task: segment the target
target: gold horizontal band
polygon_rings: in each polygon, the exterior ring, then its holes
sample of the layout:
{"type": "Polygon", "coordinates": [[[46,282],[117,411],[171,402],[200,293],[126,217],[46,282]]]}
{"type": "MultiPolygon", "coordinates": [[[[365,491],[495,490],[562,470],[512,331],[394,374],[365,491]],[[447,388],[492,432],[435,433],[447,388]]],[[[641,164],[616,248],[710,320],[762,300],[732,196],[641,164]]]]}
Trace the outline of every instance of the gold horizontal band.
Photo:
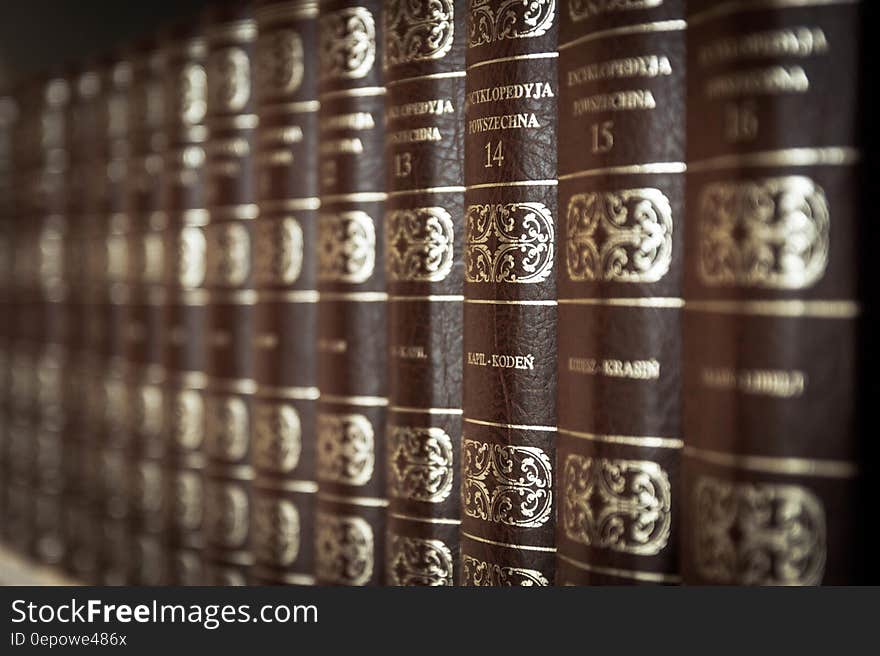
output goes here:
{"type": "Polygon", "coordinates": [[[683,20],[667,20],[612,28],[591,33],[573,40],[559,44],[558,49],[562,51],[585,43],[610,37],[616,37],[637,34],[670,32],[685,30],[687,27],[687,21],[683,20]]]}
{"type": "Polygon", "coordinates": [[[321,206],[320,198],[314,197],[306,197],[302,198],[279,200],[264,200],[260,201],[259,206],[261,214],[272,212],[303,211],[304,210],[318,210],[321,206]]]}
{"type": "Polygon", "coordinates": [[[238,465],[228,464],[222,461],[209,458],[209,464],[207,464],[205,469],[207,478],[212,481],[225,481],[248,482],[254,480],[254,469],[249,465],[238,465]]]}
{"type": "Polygon", "coordinates": [[[685,446],[683,440],[675,438],[640,436],[611,435],[590,433],[559,428],[558,430],[559,434],[595,442],[649,448],[681,449],[685,446]]]}
{"type": "Polygon", "coordinates": [[[388,294],[384,292],[372,292],[368,291],[358,292],[328,292],[319,292],[319,300],[324,301],[366,302],[386,302],[388,299],[388,294]]]}
{"type": "Polygon", "coordinates": [[[675,584],[681,584],[681,577],[657,572],[605,567],[581,562],[562,554],[557,554],[557,558],[579,569],[597,574],[645,582],[675,584]]]}
{"type": "Polygon", "coordinates": [[[185,210],[179,214],[181,223],[188,226],[203,226],[208,224],[210,219],[210,214],[207,209],[199,208],[201,209],[191,209],[185,210]]]}
{"type": "Polygon", "coordinates": [[[256,392],[257,384],[253,379],[231,379],[213,378],[209,377],[207,388],[210,392],[216,393],[217,392],[252,395],[256,392]]]}
{"type": "Polygon", "coordinates": [[[210,208],[208,211],[211,221],[242,220],[249,220],[256,219],[259,215],[259,208],[257,204],[250,203],[232,206],[210,208]]]}
{"type": "Polygon", "coordinates": [[[386,508],[389,504],[388,500],[379,498],[354,496],[338,495],[329,493],[322,491],[318,491],[318,500],[364,507],[386,508]]]}
{"type": "Polygon", "coordinates": [[[436,187],[430,187],[418,189],[399,190],[390,192],[387,195],[388,198],[392,198],[411,195],[426,194],[459,193],[462,193],[467,189],[463,186],[440,186],[436,187]]]}
{"type": "Polygon", "coordinates": [[[351,396],[326,394],[321,393],[318,400],[322,402],[328,403],[359,406],[364,407],[384,407],[388,406],[388,399],[385,397],[358,395],[351,396]]]}
{"type": "Polygon", "coordinates": [[[429,517],[421,517],[395,512],[389,512],[389,517],[401,520],[440,525],[461,525],[461,520],[457,519],[452,519],[429,517]]]}
{"type": "Polygon", "coordinates": [[[469,190],[512,187],[557,186],[559,182],[555,179],[547,179],[543,180],[532,180],[512,181],[469,185],[465,188],[469,190]]]}
{"type": "Polygon", "coordinates": [[[520,550],[553,553],[557,552],[555,547],[547,547],[528,545],[515,544],[497,541],[481,537],[461,530],[460,535],[469,539],[479,542],[487,544],[520,550]]]}
{"type": "Polygon", "coordinates": [[[256,22],[252,19],[243,19],[241,20],[231,21],[225,22],[210,26],[205,30],[205,35],[209,42],[214,41],[223,41],[229,39],[242,42],[251,42],[257,37],[257,27],[256,22]]]}
{"type": "Polygon", "coordinates": [[[318,484],[313,481],[278,479],[257,476],[253,487],[264,490],[287,491],[297,493],[310,494],[314,494],[318,492],[318,484]]]}
{"type": "Polygon", "coordinates": [[[632,298],[561,298],[557,300],[559,305],[612,306],[629,307],[656,308],[681,308],[685,306],[685,302],[682,298],[668,297],[637,297],[632,298]]]}
{"type": "Polygon", "coordinates": [[[561,181],[593,176],[608,175],[665,174],[679,174],[687,171],[687,165],[683,162],[657,162],[650,163],[615,166],[583,170],[566,174],[559,175],[558,179],[561,181]]]}
{"type": "Polygon", "coordinates": [[[692,15],[689,19],[690,25],[695,25],[745,11],[756,11],[768,9],[779,9],[857,4],[862,0],[750,0],[746,2],[742,0],[733,0],[721,3],[709,9],[692,15]]]}
{"type": "Polygon", "coordinates": [[[847,461],[783,457],[761,456],[732,453],[697,448],[688,446],[684,450],[684,456],[722,467],[772,474],[842,479],[855,477],[860,473],[857,464],[847,461]]]}
{"type": "Polygon", "coordinates": [[[172,378],[177,380],[181,387],[189,389],[202,390],[208,386],[209,378],[204,372],[198,371],[182,371],[170,374],[172,378]]]}
{"type": "Polygon", "coordinates": [[[353,203],[362,202],[380,202],[387,199],[388,194],[384,192],[352,192],[354,193],[335,194],[325,195],[321,197],[322,204],[342,202],[349,202],[353,203]]]}
{"type": "Polygon", "coordinates": [[[308,100],[306,101],[270,103],[265,103],[260,105],[258,111],[261,116],[267,116],[281,114],[293,114],[316,113],[320,108],[320,102],[317,100],[308,100]]]}
{"type": "Polygon", "coordinates": [[[687,165],[690,172],[712,171],[739,168],[760,167],[785,167],[836,166],[850,166],[859,162],[860,154],[858,150],[851,147],[841,147],[807,148],[797,148],[733,154],[704,159],[691,162],[687,165]]]}
{"type": "Polygon", "coordinates": [[[258,302],[257,292],[252,289],[232,289],[228,290],[205,290],[209,304],[250,305],[254,305],[258,302]]]}
{"type": "Polygon", "coordinates": [[[557,306],[557,300],[508,300],[486,299],[479,299],[465,298],[463,302],[467,304],[486,305],[501,305],[524,306],[557,306]]]}
{"type": "Polygon", "coordinates": [[[360,87],[358,88],[343,89],[321,93],[319,97],[321,101],[338,98],[355,97],[369,97],[385,95],[386,91],[385,87],[360,87]]]}
{"type": "Polygon", "coordinates": [[[277,302],[298,303],[317,303],[320,298],[320,294],[315,290],[256,290],[257,302],[268,302],[273,301],[277,302]]]}
{"type": "Polygon", "coordinates": [[[204,306],[208,304],[210,295],[207,290],[200,288],[194,289],[185,289],[169,290],[169,296],[171,299],[168,305],[185,306],[204,306]]]}
{"type": "Polygon", "coordinates": [[[542,432],[557,432],[557,427],[553,426],[534,425],[522,424],[512,424],[473,419],[471,418],[464,418],[464,421],[471,424],[499,428],[520,430],[542,432]]]}
{"type": "Polygon", "coordinates": [[[808,301],[796,300],[717,301],[687,301],[685,307],[686,311],[721,314],[764,316],[795,317],[837,319],[855,319],[862,313],[860,303],[852,301],[812,300],[808,301]]]}
{"type": "Polygon", "coordinates": [[[552,51],[553,52],[531,53],[487,60],[476,62],[467,66],[467,70],[469,71],[482,66],[515,61],[529,60],[552,59],[558,58],[558,52],[552,51]]]}
{"type": "Polygon", "coordinates": [[[458,416],[464,414],[461,408],[444,408],[430,407],[422,408],[392,405],[388,407],[390,411],[400,413],[411,413],[418,414],[439,415],[458,416]]]}
{"type": "Polygon", "coordinates": [[[286,399],[293,400],[318,400],[320,393],[317,387],[301,386],[270,386],[258,384],[254,396],[286,399]]]}
{"type": "Polygon", "coordinates": [[[433,73],[386,81],[386,88],[390,88],[418,81],[441,79],[460,78],[464,78],[466,74],[466,71],[451,71],[447,72],[433,73]]]}
{"type": "Polygon", "coordinates": [[[389,295],[388,300],[391,302],[464,302],[464,295],[389,295]]]}
{"type": "Polygon", "coordinates": [[[230,129],[245,130],[258,128],[259,122],[259,117],[255,114],[239,114],[231,116],[217,116],[209,118],[206,122],[210,129],[230,129]]]}

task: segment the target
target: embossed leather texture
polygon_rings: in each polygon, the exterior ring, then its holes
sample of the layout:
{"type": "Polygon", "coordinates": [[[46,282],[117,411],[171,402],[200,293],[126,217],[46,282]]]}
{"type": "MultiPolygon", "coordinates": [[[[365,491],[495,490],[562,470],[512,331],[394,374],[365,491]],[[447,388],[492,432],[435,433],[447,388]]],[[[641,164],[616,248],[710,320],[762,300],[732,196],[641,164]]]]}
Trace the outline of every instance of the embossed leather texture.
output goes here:
{"type": "Polygon", "coordinates": [[[389,296],[389,406],[385,468],[389,509],[385,582],[389,585],[454,585],[460,577],[459,537],[461,413],[461,361],[464,207],[464,89],[465,11],[462,3],[385,1],[384,6],[384,60],[387,122],[385,160],[389,196],[385,212],[385,266],[389,296]]]}
{"type": "Polygon", "coordinates": [[[683,571],[685,583],[763,585],[847,584],[862,580],[861,533],[863,467],[859,416],[861,356],[858,349],[863,308],[859,299],[859,244],[865,234],[858,199],[862,198],[859,64],[862,6],[856,2],[823,6],[735,7],[728,16],[707,2],[689,2],[689,113],[702,119],[689,123],[688,234],[684,376],[685,412],[683,571]]]}
{"type": "Polygon", "coordinates": [[[557,456],[557,583],[561,585],[659,583],[678,583],[678,537],[681,512],[679,464],[682,447],[680,362],[684,239],[685,103],[685,2],[675,1],[618,4],[573,2],[561,11],[559,58],[559,165],[560,235],[557,276],[559,283],[559,438],[557,456]]]}
{"type": "Polygon", "coordinates": [[[461,583],[468,585],[552,585],[554,576],[554,496],[556,424],[556,244],[557,224],[556,155],[557,41],[558,19],[556,2],[519,3],[478,1],[469,3],[467,19],[465,143],[464,273],[465,277],[461,529],[461,583]]]}

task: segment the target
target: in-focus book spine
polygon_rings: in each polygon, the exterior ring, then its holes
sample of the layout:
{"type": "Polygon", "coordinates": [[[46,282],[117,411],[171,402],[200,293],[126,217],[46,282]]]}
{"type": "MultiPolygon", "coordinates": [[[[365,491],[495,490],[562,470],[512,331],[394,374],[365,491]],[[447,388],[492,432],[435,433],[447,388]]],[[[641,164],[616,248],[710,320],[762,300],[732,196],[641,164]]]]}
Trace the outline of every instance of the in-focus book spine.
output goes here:
{"type": "Polygon", "coordinates": [[[685,155],[685,3],[680,0],[645,3],[596,3],[572,1],[561,10],[559,56],[559,331],[559,434],[557,448],[557,581],[558,585],[661,583],[678,583],[678,535],[683,504],[680,498],[681,412],[681,338],[685,155]]]}
{"type": "Polygon", "coordinates": [[[386,552],[386,582],[390,585],[454,585],[459,577],[459,546],[461,410],[464,201],[464,88],[465,12],[463,3],[386,0],[384,7],[384,45],[383,64],[386,87],[385,173],[388,192],[384,219],[385,267],[389,297],[389,401],[385,465],[389,509],[386,552]]]}
{"type": "Polygon", "coordinates": [[[555,500],[556,385],[557,111],[557,2],[546,0],[530,3],[469,1],[467,22],[465,134],[464,337],[461,532],[461,583],[471,586],[552,585],[555,568],[555,500]]]}

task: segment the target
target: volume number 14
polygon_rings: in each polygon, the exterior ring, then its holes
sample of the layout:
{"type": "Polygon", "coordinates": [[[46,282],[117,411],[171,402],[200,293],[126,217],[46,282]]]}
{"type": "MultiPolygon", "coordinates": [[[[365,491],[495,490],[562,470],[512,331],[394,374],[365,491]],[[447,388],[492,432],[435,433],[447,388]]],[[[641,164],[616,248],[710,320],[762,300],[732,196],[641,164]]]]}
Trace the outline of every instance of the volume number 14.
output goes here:
{"type": "Polygon", "coordinates": [[[503,150],[503,142],[499,141],[493,146],[493,142],[490,142],[485,145],[486,155],[486,161],[484,168],[500,167],[503,163],[504,159],[503,150]]]}

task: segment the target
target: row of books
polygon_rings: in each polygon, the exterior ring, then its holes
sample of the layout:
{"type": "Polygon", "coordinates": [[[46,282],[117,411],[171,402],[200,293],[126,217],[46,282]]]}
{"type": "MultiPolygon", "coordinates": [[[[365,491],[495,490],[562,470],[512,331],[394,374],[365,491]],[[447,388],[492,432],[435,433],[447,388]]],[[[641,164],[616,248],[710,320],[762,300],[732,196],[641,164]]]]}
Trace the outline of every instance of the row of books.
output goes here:
{"type": "Polygon", "coordinates": [[[867,440],[864,245],[863,4],[852,0],[629,0],[271,0],[210,3],[202,16],[66,72],[25,83],[0,101],[0,209],[2,224],[0,524],[4,541],[85,581],[112,584],[568,585],[654,583],[809,585],[866,580],[867,440]]]}

